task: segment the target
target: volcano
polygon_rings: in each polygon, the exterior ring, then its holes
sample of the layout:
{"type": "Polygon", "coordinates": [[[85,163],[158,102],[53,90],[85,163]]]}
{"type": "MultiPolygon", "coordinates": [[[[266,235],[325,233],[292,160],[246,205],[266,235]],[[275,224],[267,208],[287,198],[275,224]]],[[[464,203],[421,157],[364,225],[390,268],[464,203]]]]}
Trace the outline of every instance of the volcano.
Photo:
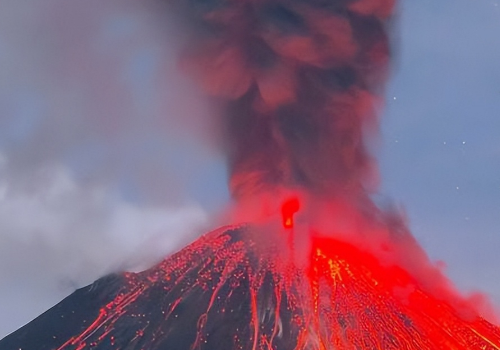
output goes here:
{"type": "Polygon", "coordinates": [[[380,209],[373,201],[377,175],[372,155],[368,152],[366,138],[377,126],[377,114],[390,61],[390,36],[395,0],[170,0],[186,28],[187,47],[180,64],[220,107],[220,121],[223,126],[222,148],[227,158],[233,209],[226,226],[205,235],[156,266],[142,272],[110,275],[77,292],[0,342],[0,350],[334,350],[476,350],[500,349],[500,328],[485,320],[475,303],[459,295],[439,269],[432,264],[407,229],[400,214],[380,209]]]}
{"type": "MultiPolygon", "coordinates": [[[[231,350],[235,349],[316,350],[330,349],[347,350],[396,349],[419,350],[478,349],[487,350],[500,349],[500,329],[480,317],[473,308],[460,298],[437,292],[404,269],[346,241],[318,236],[311,240],[312,244],[306,263],[298,265],[289,254],[289,229],[262,240],[262,228],[250,225],[224,227],[208,234],[145,272],[109,275],[77,291],[27,325],[0,341],[0,349],[46,350],[93,349],[105,350],[132,349],[165,350],[170,349],[231,350]]],[[[397,244],[386,243],[381,246],[386,253],[398,249],[397,244]]]]}

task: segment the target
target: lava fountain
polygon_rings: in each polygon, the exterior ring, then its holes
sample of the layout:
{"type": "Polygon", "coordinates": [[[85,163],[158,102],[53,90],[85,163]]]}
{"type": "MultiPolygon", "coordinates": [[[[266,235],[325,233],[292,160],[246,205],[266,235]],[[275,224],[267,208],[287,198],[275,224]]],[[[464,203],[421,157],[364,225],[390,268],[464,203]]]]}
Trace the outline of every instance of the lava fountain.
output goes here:
{"type": "Polygon", "coordinates": [[[229,225],[208,233],[148,271],[110,275],[78,291],[24,327],[0,341],[0,349],[74,350],[91,349],[267,350],[478,349],[500,349],[500,329],[485,320],[473,302],[461,296],[416,243],[398,214],[380,209],[370,198],[376,187],[376,168],[367,148],[366,138],[372,136],[377,124],[376,120],[390,61],[389,29],[395,5],[393,0],[172,0],[170,4],[186,24],[187,47],[181,66],[221,107],[220,121],[224,128],[223,148],[227,153],[234,206],[229,225]]]}

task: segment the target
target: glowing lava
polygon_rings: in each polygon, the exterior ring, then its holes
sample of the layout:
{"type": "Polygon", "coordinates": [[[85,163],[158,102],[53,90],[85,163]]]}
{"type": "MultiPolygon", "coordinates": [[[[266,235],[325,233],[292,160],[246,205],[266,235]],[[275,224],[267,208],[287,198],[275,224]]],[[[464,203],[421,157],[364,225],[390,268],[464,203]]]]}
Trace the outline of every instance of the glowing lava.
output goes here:
{"type": "MultiPolygon", "coordinates": [[[[389,262],[383,263],[371,253],[362,250],[347,242],[332,238],[313,238],[308,266],[299,266],[285,257],[286,243],[282,235],[270,232],[269,243],[262,244],[262,229],[254,226],[225,227],[206,235],[155,267],[141,273],[110,277],[77,292],[31,323],[0,342],[0,349],[56,349],[60,350],[89,349],[112,350],[125,349],[177,349],[234,350],[238,349],[265,350],[371,350],[375,349],[438,350],[500,349],[500,330],[480,317],[471,305],[451,292],[438,294],[404,269],[389,262]],[[37,327],[47,330],[47,322],[54,322],[53,333],[36,332],[37,327]],[[91,312],[92,317],[83,320],[80,315],[91,312]]],[[[398,249],[396,245],[385,245],[384,250],[398,249]]]]}

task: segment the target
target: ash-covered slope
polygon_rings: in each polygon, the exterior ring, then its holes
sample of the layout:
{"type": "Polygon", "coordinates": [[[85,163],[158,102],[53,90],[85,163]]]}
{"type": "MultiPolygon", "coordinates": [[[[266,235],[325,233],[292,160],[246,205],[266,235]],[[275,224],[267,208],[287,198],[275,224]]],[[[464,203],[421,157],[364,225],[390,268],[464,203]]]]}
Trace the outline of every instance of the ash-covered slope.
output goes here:
{"type": "Polygon", "coordinates": [[[500,330],[477,315],[474,309],[457,299],[447,299],[437,296],[403,268],[392,264],[382,264],[373,255],[342,241],[331,238],[313,238],[307,267],[298,267],[286,248],[289,241],[281,232],[274,237],[267,235],[265,244],[259,237],[263,232],[249,227],[228,227],[208,234],[158,265],[141,273],[109,276],[79,290],[27,325],[0,341],[0,350],[98,349],[102,350],[135,349],[162,350],[215,349],[219,350],[248,349],[341,349],[350,350],[379,349],[437,350],[442,349],[500,349],[500,330]]]}
{"type": "Polygon", "coordinates": [[[78,290],[50,309],[23,327],[19,329],[0,341],[0,349],[27,349],[48,350],[57,348],[68,339],[74,335],[82,332],[98,317],[100,308],[112,301],[120,289],[127,282],[123,276],[115,275],[111,275],[100,279],[91,285],[78,290]]]}

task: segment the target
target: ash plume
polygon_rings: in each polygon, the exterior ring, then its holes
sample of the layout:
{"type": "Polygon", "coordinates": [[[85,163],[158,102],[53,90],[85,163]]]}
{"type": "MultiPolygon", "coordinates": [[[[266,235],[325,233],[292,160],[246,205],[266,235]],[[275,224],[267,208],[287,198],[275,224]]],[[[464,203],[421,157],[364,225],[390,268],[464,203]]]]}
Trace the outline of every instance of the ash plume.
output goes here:
{"type": "Polygon", "coordinates": [[[237,198],[279,186],[304,188],[311,193],[325,195],[362,192],[376,177],[376,170],[365,144],[364,135],[376,126],[376,116],[389,66],[390,50],[387,30],[394,7],[394,0],[366,1],[226,1],[175,1],[189,26],[188,48],[182,60],[182,66],[188,74],[197,79],[205,91],[223,104],[223,125],[225,125],[230,177],[230,186],[233,196],[237,198]]]}

